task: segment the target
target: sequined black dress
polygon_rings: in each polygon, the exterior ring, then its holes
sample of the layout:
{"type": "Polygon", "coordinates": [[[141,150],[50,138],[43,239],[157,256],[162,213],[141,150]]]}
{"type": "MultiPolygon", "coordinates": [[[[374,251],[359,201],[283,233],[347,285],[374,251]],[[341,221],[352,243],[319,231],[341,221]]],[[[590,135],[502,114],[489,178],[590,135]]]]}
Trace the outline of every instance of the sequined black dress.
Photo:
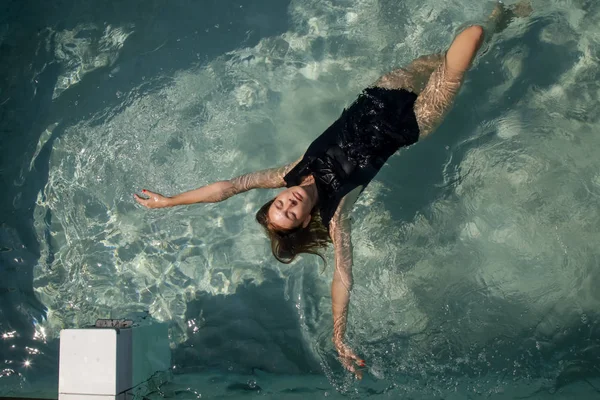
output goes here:
{"type": "Polygon", "coordinates": [[[323,222],[327,227],[343,197],[357,187],[364,189],[375,176],[390,156],[401,147],[408,146],[416,142],[419,136],[419,129],[413,107],[418,95],[403,89],[395,89],[391,90],[377,87],[372,87],[364,90],[355,102],[341,114],[339,118],[309,146],[302,160],[284,177],[287,187],[299,185],[304,177],[312,173],[315,180],[319,196],[320,214],[323,222]]]}

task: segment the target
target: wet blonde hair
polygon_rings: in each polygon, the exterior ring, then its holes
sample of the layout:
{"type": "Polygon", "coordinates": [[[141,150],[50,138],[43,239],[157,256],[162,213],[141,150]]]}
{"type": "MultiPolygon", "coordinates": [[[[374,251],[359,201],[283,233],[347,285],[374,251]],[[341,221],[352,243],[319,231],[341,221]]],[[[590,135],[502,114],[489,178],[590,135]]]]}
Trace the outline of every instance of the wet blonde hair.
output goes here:
{"type": "Polygon", "coordinates": [[[317,255],[325,262],[323,255],[317,251],[326,247],[331,241],[328,231],[321,219],[318,207],[314,207],[311,213],[311,219],[309,223],[305,228],[301,226],[287,230],[282,230],[276,227],[269,221],[268,212],[275,199],[272,199],[261,207],[256,214],[256,221],[265,228],[266,233],[270,240],[273,256],[279,261],[285,264],[289,264],[295,259],[298,254],[305,253],[317,255]]]}

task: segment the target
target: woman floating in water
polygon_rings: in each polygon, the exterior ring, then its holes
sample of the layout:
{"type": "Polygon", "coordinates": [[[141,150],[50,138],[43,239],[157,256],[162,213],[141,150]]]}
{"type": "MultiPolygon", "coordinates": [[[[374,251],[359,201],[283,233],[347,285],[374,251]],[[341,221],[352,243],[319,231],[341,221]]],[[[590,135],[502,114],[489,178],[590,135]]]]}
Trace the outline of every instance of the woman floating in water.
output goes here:
{"type": "MultiPolygon", "coordinates": [[[[302,158],[285,166],[243,175],[227,181],[220,181],[170,198],[142,189],[143,196],[133,195],[138,203],[150,209],[197,203],[220,202],[234,195],[256,188],[287,188],[259,209],[256,219],[265,229],[271,241],[272,252],[276,259],[288,264],[300,253],[318,254],[318,250],[333,241],[335,260],[335,267],[331,289],[333,320],[333,341],[343,366],[360,377],[364,363],[344,342],[350,294],[352,287],[352,253],[349,216],[355,200],[383,166],[387,159],[401,147],[409,146],[431,134],[450,108],[468,70],[484,39],[484,28],[474,24],[458,34],[445,54],[429,55],[416,59],[406,68],[393,71],[383,76],[359,95],[358,99],[323,133],[309,146],[302,158]]],[[[492,31],[497,31],[515,15],[528,14],[531,10],[527,3],[507,10],[500,2],[488,20],[492,31]]]]}

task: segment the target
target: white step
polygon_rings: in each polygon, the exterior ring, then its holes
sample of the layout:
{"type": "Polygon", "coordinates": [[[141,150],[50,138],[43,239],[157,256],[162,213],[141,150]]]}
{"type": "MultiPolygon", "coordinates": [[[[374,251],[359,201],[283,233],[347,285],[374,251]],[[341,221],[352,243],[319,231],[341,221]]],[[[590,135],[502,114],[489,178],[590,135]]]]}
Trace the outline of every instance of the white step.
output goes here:
{"type": "Polygon", "coordinates": [[[146,381],[155,373],[168,370],[170,366],[171,356],[168,339],[168,330],[166,324],[152,324],[118,329],[111,328],[69,329],[62,330],[60,336],[59,381],[59,400],[89,399],[100,400],[108,399],[115,400],[125,399],[124,393],[146,381]]]}

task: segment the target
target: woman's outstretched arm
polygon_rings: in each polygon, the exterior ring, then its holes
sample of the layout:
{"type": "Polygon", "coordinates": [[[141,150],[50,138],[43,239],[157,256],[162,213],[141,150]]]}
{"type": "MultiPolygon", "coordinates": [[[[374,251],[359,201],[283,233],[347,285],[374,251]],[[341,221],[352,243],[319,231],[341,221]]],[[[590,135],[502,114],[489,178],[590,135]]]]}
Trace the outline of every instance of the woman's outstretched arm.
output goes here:
{"type": "Polygon", "coordinates": [[[362,373],[357,367],[364,366],[364,361],[359,358],[344,342],[344,338],[346,330],[349,301],[353,283],[352,270],[353,257],[351,239],[351,230],[349,214],[343,210],[347,210],[346,202],[350,202],[346,196],[340,204],[330,223],[330,235],[334,244],[335,264],[335,269],[331,289],[333,324],[333,341],[341,363],[346,369],[355,374],[358,378],[362,378],[362,373]]]}
{"type": "Polygon", "coordinates": [[[143,189],[142,193],[146,198],[134,193],[135,200],[140,204],[149,208],[160,208],[199,203],[211,203],[223,201],[232,196],[256,188],[276,188],[285,186],[284,176],[301,160],[299,159],[294,162],[278,168],[267,169],[239,176],[230,180],[216,182],[199,188],[169,197],[143,189]]]}

